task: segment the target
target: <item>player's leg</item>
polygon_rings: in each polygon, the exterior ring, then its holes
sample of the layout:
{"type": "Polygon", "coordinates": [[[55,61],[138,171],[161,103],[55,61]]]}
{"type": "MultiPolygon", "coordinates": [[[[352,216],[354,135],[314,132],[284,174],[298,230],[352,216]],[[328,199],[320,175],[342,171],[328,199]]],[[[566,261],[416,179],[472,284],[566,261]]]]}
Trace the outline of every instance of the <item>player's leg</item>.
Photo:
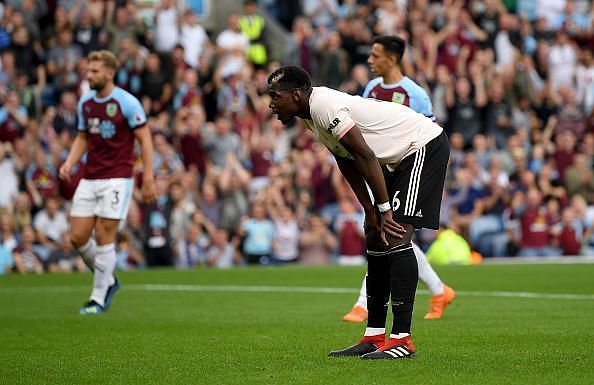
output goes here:
{"type": "Polygon", "coordinates": [[[417,261],[419,273],[419,279],[429,290],[432,296],[430,300],[430,308],[424,319],[440,319],[448,304],[452,302],[455,298],[455,291],[450,287],[444,284],[439,277],[428,261],[424,252],[414,243],[412,245],[417,261]]]}
{"type": "MultiPolygon", "coordinates": [[[[388,265],[386,269],[388,286],[391,297],[391,305],[394,318],[388,342],[378,350],[363,355],[362,358],[366,359],[414,357],[415,351],[410,338],[413,308],[418,278],[417,262],[410,241],[414,228],[411,224],[400,223],[407,231],[403,239],[393,243],[391,248],[385,251],[369,252],[373,257],[388,259],[388,265]],[[389,351],[393,349],[400,349],[398,355],[389,351]]],[[[369,320],[371,320],[375,311],[372,305],[370,294],[368,298],[369,314],[369,320]]],[[[368,293],[372,286],[368,282],[368,293]]]]}
{"type": "Polygon", "coordinates": [[[93,286],[93,290],[91,296],[91,300],[97,303],[105,309],[109,307],[108,298],[108,289],[117,282],[113,274],[114,272],[117,260],[115,246],[115,241],[119,223],[118,219],[98,218],[96,224],[95,228],[97,240],[97,251],[94,266],[95,270],[93,286]]]}
{"type": "MultiPolygon", "coordinates": [[[[360,356],[375,351],[383,346],[385,342],[385,325],[387,314],[387,310],[390,294],[390,259],[383,253],[378,254],[369,250],[367,251],[368,267],[368,272],[366,280],[367,298],[367,303],[369,311],[369,315],[364,335],[356,344],[345,349],[334,351],[328,355],[337,357],[342,356],[360,356]]],[[[366,245],[374,244],[377,245],[377,241],[370,242],[370,239],[376,239],[379,237],[374,234],[366,234],[366,245]]]]}
{"type": "Polygon", "coordinates": [[[96,243],[92,236],[92,232],[95,225],[95,212],[96,200],[93,189],[92,182],[83,178],[79,183],[74,196],[71,210],[70,227],[70,236],[72,244],[92,272],[94,268],[94,262],[96,250],[96,243]]]}
{"type": "MultiPolygon", "coordinates": [[[[455,291],[443,283],[435,271],[430,265],[424,252],[414,243],[412,243],[413,250],[417,261],[419,275],[419,279],[428,289],[432,296],[430,303],[430,311],[425,315],[425,319],[436,319],[441,317],[445,308],[455,297],[455,291]]],[[[350,312],[345,315],[342,319],[347,322],[364,322],[367,318],[367,303],[366,276],[365,276],[356,302],[350,312]]]]}
{"type": "Polygon", "coordinates": [[[415,349],[410,338],[412,313],[418,278],[418,269],[417,262],[410,239],[414,228],[428,228],[437,229],[439,225],[439,216],[442,194],[449,155],[449,145],[446,134],[442,133],[414,154],[402,160],[398,167],[393,174],[393,178],[386,177],[386,184],[393,199],[392,204],[395,220],[404,226],[408,230],[405,236],[396,249],[390,250],[391,270],[391,291],[392,309],[394,317],[390,338],[385,347],[375,352],[363,355],[363,359],[385,359],[414,357],[415,349]],[[432,188],[420,188],[420,186],[429,186],[432,188]]]}
{"type": "MultiPolygon", "coordinates": [[[[369,354],[373,354],[377,351],[381,355],[391,356],[382,352],[385,342],[385,325],[390,294],[392,298],[392,309],[395,319],[398,319],[397,328],[399,333],[407,332],[404,340],[409,341],[410,326],[412,318],[412,311],[418,278],[416,260],[410,244],[412,233],[414,229],[412,225],[401,223],[408,230],[402,239],[392,239],[390,245],[387,249],[382,243],[378,234],[371,231],[366,232],[366,240],[368,263],[368,273],[366,282],[368,315],[367,327],[363,338],[359,343],[341,351],[332,352],[331,355],[354,355],[346,353],[358,352],[363,357],[369,354]],[[373,350],[374,346],[380,349],[373,350]]],[[[392,203],[394,209],[398,209],[399,203],[395,189],[397,179],[395,173],[387,172],[384,174],[390,195],[395,197],[392,203]]]]}
{"type": "Polygon", "coordinates": [[[115,241],[120,221],[126,217],[132,194],[132,180],[125,178],[118,178],[100,181],[96,181],[96,193],[99,198],[96,208],[96,215],[95,234],[97,242],[96,253],[94,264],[94,275],[93,288],[89,303],[85,308],[81,309],[81,313],[88,314],[85,309],[91,309],[89,313],[103,312],[109,308],[112,299],[120,284],[113,274],[115,269],[117,260],[115,248],[115,241]]]}

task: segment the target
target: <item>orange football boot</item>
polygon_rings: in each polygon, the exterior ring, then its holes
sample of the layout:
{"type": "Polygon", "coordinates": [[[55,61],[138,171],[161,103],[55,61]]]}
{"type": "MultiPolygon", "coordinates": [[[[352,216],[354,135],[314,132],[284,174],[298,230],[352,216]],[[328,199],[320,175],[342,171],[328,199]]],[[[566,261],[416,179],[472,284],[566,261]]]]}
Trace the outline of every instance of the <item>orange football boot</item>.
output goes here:
{"type": "Polygon", "coordinates": [[[346,322],[361,323],[367,320],[368,315],[368,311],[363,308],[359,306],[354,306],[349,313],[345,315],[342,319],[342,320],[346,322]]]}
{"type": "Polygon", "coordinates": [[[430,308],[428,313],[424,317],[424,319],[438,319],[442,318],[443,313],[445,309],[456,297],[454,290],[448,286],[444,284],[444,290],[442,294],[432,296],[430,303],[430,308]]]}

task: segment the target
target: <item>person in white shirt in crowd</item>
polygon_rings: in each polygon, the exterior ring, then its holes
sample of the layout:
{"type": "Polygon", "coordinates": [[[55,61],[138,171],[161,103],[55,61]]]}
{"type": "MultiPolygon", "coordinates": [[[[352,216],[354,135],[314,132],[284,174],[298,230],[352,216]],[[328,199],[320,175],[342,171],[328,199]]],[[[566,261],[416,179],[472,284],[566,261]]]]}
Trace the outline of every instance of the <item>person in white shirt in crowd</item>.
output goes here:
{"type": "Polygon", "coordinates": [[[284,206],[278,209],[278,215],[272,215],[271,213],[274,225],[274,230],[273,249],[272,262],[281,264],[286,263],[297,262],[299,254],[299,240],[300,232],[298,224],[293,211],[290,207],[284,206]]]}
{"type": "Polygon", "coordinates": [[[219,34],[216,39],[216,43],[217,53],[220,57],[219,67],[218,71],[222,79],[226,78],[231,75],[239,73],[246,62],[246,53],[249,46],[249,40],[240,30],[238,25],[239,17],[236,13],[228,16],[228,27],[219,34]]]}
{"type": "Polygon", "coordinates": [[[33,221],[33,226],[36,232],[38,241],[41,246],[38,251],[42,257],[47,257],[50,251],[58,247],[61,241],[63,233],[68,230],[68,223],[66,215],[58,209],[60,204],[57,197],[48,197],[45,202],[45,208],[36,214],[33,221]]]}
{"type": "Polygon", "coordinates": [[[14,152],[12,144],[9,142],[0,142],[0,179],[2,182],[2,187],[0,190],[0,208],[7,208],[12,206],[18,195],[18,182],[19,184],[17,173],[19,167],[22,167],[22,162],[14,152]]]}
{"type": "Polygon", "coordinates": [[[179,17],[179,13],[176,0],[162,0],[157,3],[154,16],[155,21],[154,38],[154,46],[156,51],[160,53],[170,53],[179,41],[180,40],[179,17]]]}
{"type": "Polygon", "coordinates": [[[199,67],[199,59],[210,46],[210,41],[204,28],[198,23],[196,14],[188,9],[184,14],[181,28],[180,43],[184,49],[184,60],[190,67],[195,69],[199,67]]]}
{"type": "Polygon", "coordinates": [[[555,42],[550,48],[548,57],[549,73],[548,73],[551,85],[553,90],[557,90],[562,86],[567,86],[572,87],[577,63],[577,57],[576,50],[574,46],[566,32],[562,30],[557,30],[555,42]]]}

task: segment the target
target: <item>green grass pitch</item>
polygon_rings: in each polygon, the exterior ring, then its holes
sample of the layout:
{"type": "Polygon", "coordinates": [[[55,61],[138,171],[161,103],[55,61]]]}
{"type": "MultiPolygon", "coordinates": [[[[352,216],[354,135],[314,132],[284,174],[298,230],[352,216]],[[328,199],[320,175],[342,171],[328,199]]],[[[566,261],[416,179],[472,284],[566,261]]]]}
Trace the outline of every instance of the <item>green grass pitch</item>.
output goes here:
{"type": "Polygon", "coordinates": [[[364,325],[343,323],[340,319],[353,303],[365,268],[321,267],[246,268],[227,271],[207,270],[182,271],[162,270],[120,274],[123,285],[108,313],[98,316],[79,317],[77,311],[90,292],[91,274],[0,277],[0,384],[419,384],[594,384],[594,264],[578,265],[494,265],[443,267],[438,271],[443,279],[458,291],[458,297],[447,310],[443,320],[422,320],[428,306],[429,295],[422,290],[417,297],[413,323],[413,337],[418,351],[416,359],[366,362],[356,358],[328,358],[328,351],[350,345],[361,335],[364,325]]]}

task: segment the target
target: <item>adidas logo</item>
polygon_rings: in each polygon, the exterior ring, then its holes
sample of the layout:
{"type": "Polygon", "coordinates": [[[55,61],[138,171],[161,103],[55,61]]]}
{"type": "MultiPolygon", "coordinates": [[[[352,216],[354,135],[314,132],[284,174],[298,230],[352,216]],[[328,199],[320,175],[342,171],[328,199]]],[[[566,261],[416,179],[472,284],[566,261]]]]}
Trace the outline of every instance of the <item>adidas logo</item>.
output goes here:
{"type": "Polygon", "coordinates": [[[399,345],[391,349],[383,351],[388,354],[394,358],[399,358],[412,356],[413,351],[412,353],[409,349],[401,345],[399,345]]]}
{"type": "Polygon", "coordinates": [[[421,217],[423,217],[421,209],[419,209],[417,213],[414,215],[417,217],[423,218],[421,217]]]}

